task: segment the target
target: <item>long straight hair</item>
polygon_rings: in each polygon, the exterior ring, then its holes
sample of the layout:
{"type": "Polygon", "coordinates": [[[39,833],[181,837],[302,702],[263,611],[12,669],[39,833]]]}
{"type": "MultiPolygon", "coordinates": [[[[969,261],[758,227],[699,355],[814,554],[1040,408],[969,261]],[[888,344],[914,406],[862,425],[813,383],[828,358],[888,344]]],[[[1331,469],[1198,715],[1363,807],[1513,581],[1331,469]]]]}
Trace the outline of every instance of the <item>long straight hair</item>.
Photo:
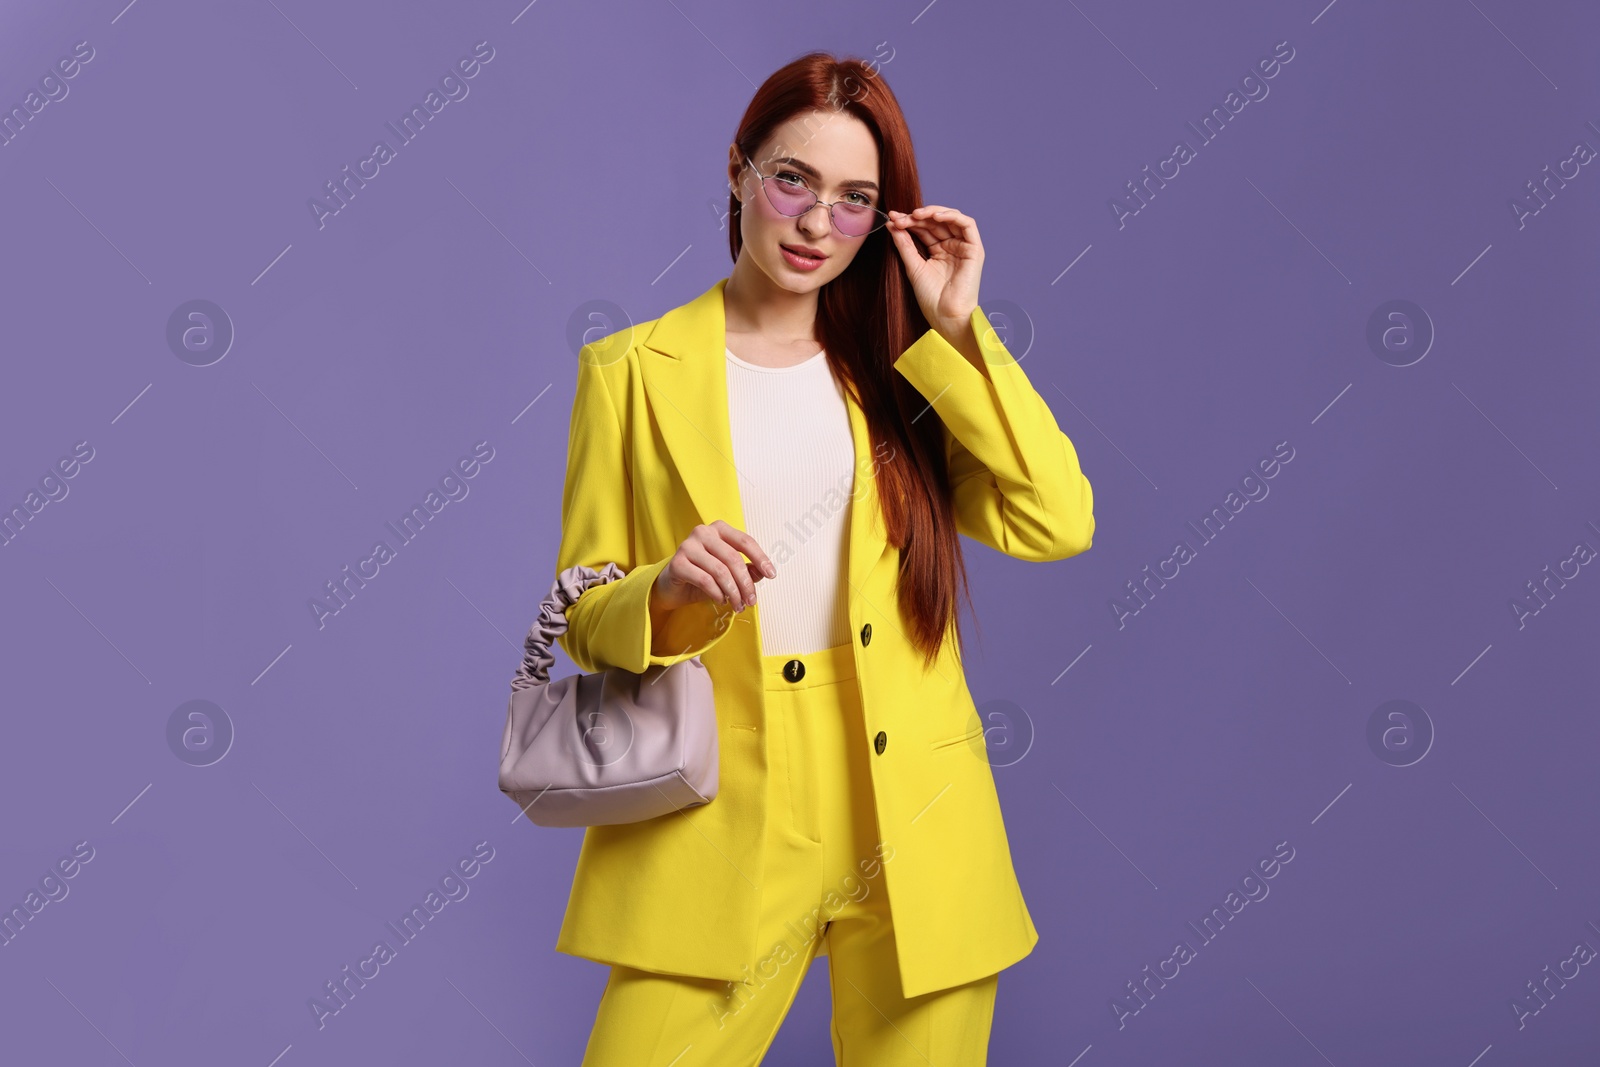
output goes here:
{"type": "MultiPolygon", "coordinates": [[[[889,542],[900,549],[897,602],[911,642],[931,667],[947,635],[954,633],[958,657],[962,648],[957,587],[971,606],[971,595],[954,514],[942,420],[917,390],[892,367],[895,360],[928,329],[900,255],[884,227],[868,237],[847,269],[820,290],[816,328],[832,371],[863,410],[876,455],[886,455],[875,471],[889,542]]],[[[908,212],[923,202],[910,133],[900,106],[877,69],[855,59],[840,59],[816,50],[800,57],[773,73],[756,92],[737,128],[734,144],[753,161],[761,144],[784,122],[812,111],[851,115],[863,122],[875,138],[880,158],[880,209],[908,212]]],[[[730,250],[736,262],[742,246],[739,198],[730,192],[730,250]]]]}

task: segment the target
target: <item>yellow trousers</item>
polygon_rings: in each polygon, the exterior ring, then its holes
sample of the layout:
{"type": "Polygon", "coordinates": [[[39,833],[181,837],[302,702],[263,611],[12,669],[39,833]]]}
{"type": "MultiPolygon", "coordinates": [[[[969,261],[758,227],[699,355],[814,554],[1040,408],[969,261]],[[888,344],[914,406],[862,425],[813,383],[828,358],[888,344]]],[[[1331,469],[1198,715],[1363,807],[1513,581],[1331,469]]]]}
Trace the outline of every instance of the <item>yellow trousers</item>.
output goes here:
{"type": "Polygon", "coordinates": [[[998,975],[908,999],[902,998],[883,865],[894,862],[892,846],[880,843],[867,761],[873,757],[863,722],[850,644],[841,644],[815,653],[762,656],[769,736],[769,818],[763,870],[757,958],[747,969],[747,980],[730,982],[663,974],[612,965],[581,1067],[752,1067],[760,1063],[783,1021],[814,956],[827,956],[832,1000],[831,1038],[838,1067],[982,1067],[986,1062],[998,975]]]}

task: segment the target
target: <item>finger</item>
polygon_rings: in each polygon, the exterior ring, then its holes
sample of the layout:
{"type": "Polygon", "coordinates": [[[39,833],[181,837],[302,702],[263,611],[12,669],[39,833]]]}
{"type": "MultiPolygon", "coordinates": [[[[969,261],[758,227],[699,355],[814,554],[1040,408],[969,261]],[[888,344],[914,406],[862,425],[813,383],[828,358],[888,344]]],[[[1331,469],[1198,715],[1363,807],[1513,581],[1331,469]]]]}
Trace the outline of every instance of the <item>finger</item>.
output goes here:
{"type": "Polygon", "coordinates": [[[976,246],[981,245],[977,224],[974,218],[954,209],[946,209],[935,217],[950,226],[956,236],[976,246]]]}
{"type": "Polygon", "coordinates": [[[697,542],[686,542],[683,547],[683,554],[686,561],[684,570],[687,574],[686,583],[699,590],[705,599],[716,605],[726,604],[732,609],[737,598],[737,589],[721,563],[697,542]]]}
{"type": "Polygon", "coordinates": [[[754,581],[750,573],[750,568],[737,548],[724,539],[716,526],[710,526],[710,535],[703,538],[700,544],[720,562],[737,589],[738,597],[730,602],[737,610],[741,610],[755,600],[754,581]]]}
{"type": "Polygon", "coordinates": [[[979,240],[976,223],[972,217],[952,208],[930,205],[921,220],[927,232],[938,240],[957,238],[977,244],[979,240]]]}
{"type": "Polygon", "coordinates": [[[929,216],[925,221],[925,225],[928,232],[940,242],[962,238],[963,232],[955,217],[960,213],[947,209],[929,216]]]}
{"type": "Polygon", "coordinates": [[[914,235],[923,245],[931,248],[940,238],[933,235],[926,220],[913,219],[909,224],[904,232],[914,235]]]}
{"type": "MultiPolygon", "coordinates": [[[[697,591],[701,597],[714,603],[720,602],[723,596],[723,592],[712,575],[693,561],[689,552],[685,550],[683,563],[675,560],[667,569],[670,583],[674,586],[683,589],[697,591]]],[[[694,597],[683,598],[683,603],[693,603],[694,597]]]]}
{"type": "Polygon", "coordinates": [[[720,532],[725,540],[744,553],[757,568],[763,577],[776,577],[776,567],[757,541],[752,535],[729,524],[722,520],[718,520],[711,525],[720,532]]]}
{"type": "Polygon", "coordinates": [[[929,249],[958,234],[950,224],[938,215],[937,212],[952,210],[936,208],[927,209],[919,208],[920,215],[914,217],[908,229],[913,232],[929,249]]]}
{"type": "Polygon", "coordinates": [[[708,527],[705,533],[685,541],[683,546],[691,561],[711,576],[719,591],[712,599],[727,602],[736,612],[744,609],[746,599],[741,590],[733,568],[741,572],[745,570],[735,552],[733,560],[724,560],[721,554],[733,552],[708,527]]]}
{"type": "Polygon", "coordinates": [[[914,269],[920,266],[923,260],[923,256],[906,230],[898,228],[891,228],[890,233],[893,242],[900,253],[908,269],[914,269]]]}
{"type": "Polygon", "coordinates": [[[887,213],[892,217],[897,217],[906,221],[908,225],[915,226],[939,210],[946,210],[936,205],[924,205],[915,208],[908,212],[899,212],[891,210],[887,213]]]}

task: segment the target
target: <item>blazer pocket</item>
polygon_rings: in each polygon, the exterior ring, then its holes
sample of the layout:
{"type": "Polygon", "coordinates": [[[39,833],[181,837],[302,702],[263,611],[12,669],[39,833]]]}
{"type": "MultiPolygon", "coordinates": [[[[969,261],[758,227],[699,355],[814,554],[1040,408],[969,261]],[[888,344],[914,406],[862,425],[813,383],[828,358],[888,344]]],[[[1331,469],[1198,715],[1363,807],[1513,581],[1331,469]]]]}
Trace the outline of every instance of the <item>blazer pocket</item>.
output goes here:
{"type": "Polygon", "coordinates": [[[970,743],[983,736],[984,730],[982,722],[977,722],[965,732],[959,735],[938,741],[930,742],[930,750],[937,751],[965,743],[970,743]]]}

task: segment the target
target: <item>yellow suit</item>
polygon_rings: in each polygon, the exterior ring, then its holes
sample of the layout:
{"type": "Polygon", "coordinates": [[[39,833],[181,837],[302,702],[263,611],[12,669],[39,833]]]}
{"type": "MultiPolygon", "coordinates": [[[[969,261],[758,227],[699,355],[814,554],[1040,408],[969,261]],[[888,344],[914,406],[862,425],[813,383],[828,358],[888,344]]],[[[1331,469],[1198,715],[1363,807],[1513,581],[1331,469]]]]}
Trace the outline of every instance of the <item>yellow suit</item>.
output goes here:
{"type": "MultiPolygon", "coordinates": [[[[768,764],[757,603],[736,617],[708,601],[672,612],[670,632],[653,633],[647,599],[656,578],[693,527],[720,519],[745,530],[727,413],[724,278],[700,296],[660,317],[583,346],[570,431],[557,569],[616,562],[628,576],[588,590],[567,613],[569,628],[558,643],[585,673],[618,666],[634,672],[699,656],[713,678],[720,729],[720,793],[711,803],[636,824],[587,827],[556,948],[567,954],[656,972],[735,981],[755,959],[768,764]]],[[[1028,955],[1038,938],[1014,872],[992,772],[969,742],[983,731],[950,632],[933,669],[926,672],[902,628],[896,596],[899,550],[886,542],[865,415],[846,395],[857,461],[845,575],[856,677],[864,713],[879,832],[894,858],[882,866],[892,909],[903,995],[909,998],[993,974],[1028,955]]],[[[1071,442],[977,308],[970,319],[986,358],[979,369],[931,328],[893,363],[943,419],[958,531],[1021,560],[1058,561],[1089,549],[1094,529],[1092,492],[1071,442]]]]}

